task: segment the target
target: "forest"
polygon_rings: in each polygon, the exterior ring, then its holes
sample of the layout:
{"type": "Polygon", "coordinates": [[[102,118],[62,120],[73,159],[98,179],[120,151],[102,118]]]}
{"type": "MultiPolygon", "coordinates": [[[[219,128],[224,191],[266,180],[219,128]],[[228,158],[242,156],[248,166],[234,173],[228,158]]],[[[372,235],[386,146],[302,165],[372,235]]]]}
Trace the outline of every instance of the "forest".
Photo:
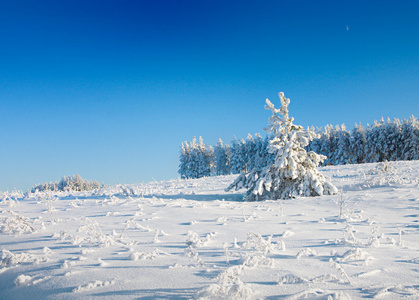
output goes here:
{"type": "MultiPolygon", "coordinates": [[[[363,126],[357,123],[350,132],[344,124],[334,126],[328,125],[323,128],[310,128],[316,131],[318,137],[310,142],[306,148],[307,152],[311,151],[328,157],[321,165],[338,165],[368,163],[388,161],[413,160],[419,160],[419,120],[412,116],[408,119],[400,120],[396,118],[392,120],[382,118],[371,125],[363,126]]],[[[249,134],[246,139],[233,139],[230,144],[226,144],[220,139],[215,146],[205,145],[202,136],[198,140],[194,137],[189,143],[185,141],[181,146],[179,173],[182,178],[198,178],[212,176],[245,173],[255,169],[260,170],[271,164],[274,160],[274,154],[270,153],[269,146],[272,136],[268,134],[264,138],[258,133],[253,136],[249,134]]]]}

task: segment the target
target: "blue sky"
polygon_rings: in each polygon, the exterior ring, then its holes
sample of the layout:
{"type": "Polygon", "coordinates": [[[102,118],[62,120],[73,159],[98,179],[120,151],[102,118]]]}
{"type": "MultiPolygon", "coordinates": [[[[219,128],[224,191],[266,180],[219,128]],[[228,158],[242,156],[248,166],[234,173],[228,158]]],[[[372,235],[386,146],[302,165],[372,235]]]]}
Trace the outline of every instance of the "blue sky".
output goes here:
{"type": "Polygon", "coordinates": [[[23,1],[6,0],[0,2],[0,190],[29,189],[33,184],[58,180],[64,175],[79,174],[84,178],[109,184],[142,182],[177,178],[180,142],[202,135],[205,143],[214,145],[220,137],[228,144],[235,134],[239,139],[258,132],[266,125],[269,112],[263,109],[266,97],[278,105],[277,92],[282,91],[291,99],[290,112],[296,124],[320,126],[345,123],[349,128],[360,122],[364,125],[382,117],[408,118],[412,114],[419,118],[419,42],[418,1],[225,1],[158,1],[23,1]]]}

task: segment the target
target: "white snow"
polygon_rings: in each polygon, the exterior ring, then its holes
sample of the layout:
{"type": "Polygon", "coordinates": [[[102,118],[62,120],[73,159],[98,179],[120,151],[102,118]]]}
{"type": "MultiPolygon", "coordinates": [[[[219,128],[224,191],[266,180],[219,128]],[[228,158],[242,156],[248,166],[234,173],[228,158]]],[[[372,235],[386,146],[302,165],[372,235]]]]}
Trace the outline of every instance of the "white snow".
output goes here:
{"type": "Polygon", "coordinates": [[[339,189],[339,194],[316,197],[298,197],[292,200],[249,202],[242,202],[243,189],[230,194],[223,191],[238,175],[126,185],[86,192],[43,192],[24,194],[20,192],[0,193],[0,299],[86,299],[94,297],[110,299],[192,299],[277,299],[346,299],[377,298],[386,299],[419,299],[419,161],[391,162],[385,169],[382,164],[350,165],[320,168],[321,172],[339,189]]]}

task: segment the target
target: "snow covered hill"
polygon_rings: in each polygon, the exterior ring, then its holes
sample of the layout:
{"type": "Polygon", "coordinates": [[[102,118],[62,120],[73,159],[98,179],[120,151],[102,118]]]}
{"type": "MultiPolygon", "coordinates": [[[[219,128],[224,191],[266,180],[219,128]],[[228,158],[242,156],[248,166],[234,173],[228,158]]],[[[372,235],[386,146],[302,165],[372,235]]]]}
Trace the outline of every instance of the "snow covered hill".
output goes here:
{"type": "Polygon", "coordinates": [[[402,298],[419,299],[419,161],[353,165],[319,168],[340,190],[339,195],[279,201],[242,202],[243,191],[225,193],[224,189],[235,179],[236,175],[119,186],[88,192],[49,192],[24,194],[17,192],[0,194],[0,246],[2,251],[0,265],[0,299],[84,299],[95,297],[110,299],[188,299],[192,298],[213,299],[261,299],[350,299],[371,298],[394,299],[402,298]]]}

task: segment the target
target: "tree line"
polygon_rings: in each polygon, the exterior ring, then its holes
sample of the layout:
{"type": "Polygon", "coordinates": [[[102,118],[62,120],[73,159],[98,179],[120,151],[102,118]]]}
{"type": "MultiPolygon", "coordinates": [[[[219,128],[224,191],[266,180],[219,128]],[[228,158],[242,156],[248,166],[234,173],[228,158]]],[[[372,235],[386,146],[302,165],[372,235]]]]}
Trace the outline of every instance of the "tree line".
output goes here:
{"type": "Polygon", "coordinates": [[[86,191],[105,187],[104,184],[99,184],[96,180],[90,181],[84,179],[78,174],[70,176],[65,176],[59,181],[52,182],[34,185],[31,191],[32,193],[46,191],[86,191]]]}
{"type": "MultiPolygon", "coordinates": [[[[322,165],[337,165],[366,163],[403,160],[419,160],[419,120],[413,116],[408,119],[379,120],[370,125],[364,126],[356,124],[350,132],[344,124],[334,126],[328,125],[323,128],[316,128],[317,138],[309,143],[305,150],[328,156],[322,165]]],[[[272,136],[268,135],[264,138],[258,133],[253,138],[250,133],[245,140],[234,138],[231,144],[226,144],[220,139],[214,147],[205,145],[201,136],[197,141],[195,137],[189,143],[185,141],[181,146],[179,173],[182,178],[198,178],[212,176],[234,174],[250,172],[255,169],[260,170],[273,163],[275,157],[269,151],[269,144],[272,136]]]]}

